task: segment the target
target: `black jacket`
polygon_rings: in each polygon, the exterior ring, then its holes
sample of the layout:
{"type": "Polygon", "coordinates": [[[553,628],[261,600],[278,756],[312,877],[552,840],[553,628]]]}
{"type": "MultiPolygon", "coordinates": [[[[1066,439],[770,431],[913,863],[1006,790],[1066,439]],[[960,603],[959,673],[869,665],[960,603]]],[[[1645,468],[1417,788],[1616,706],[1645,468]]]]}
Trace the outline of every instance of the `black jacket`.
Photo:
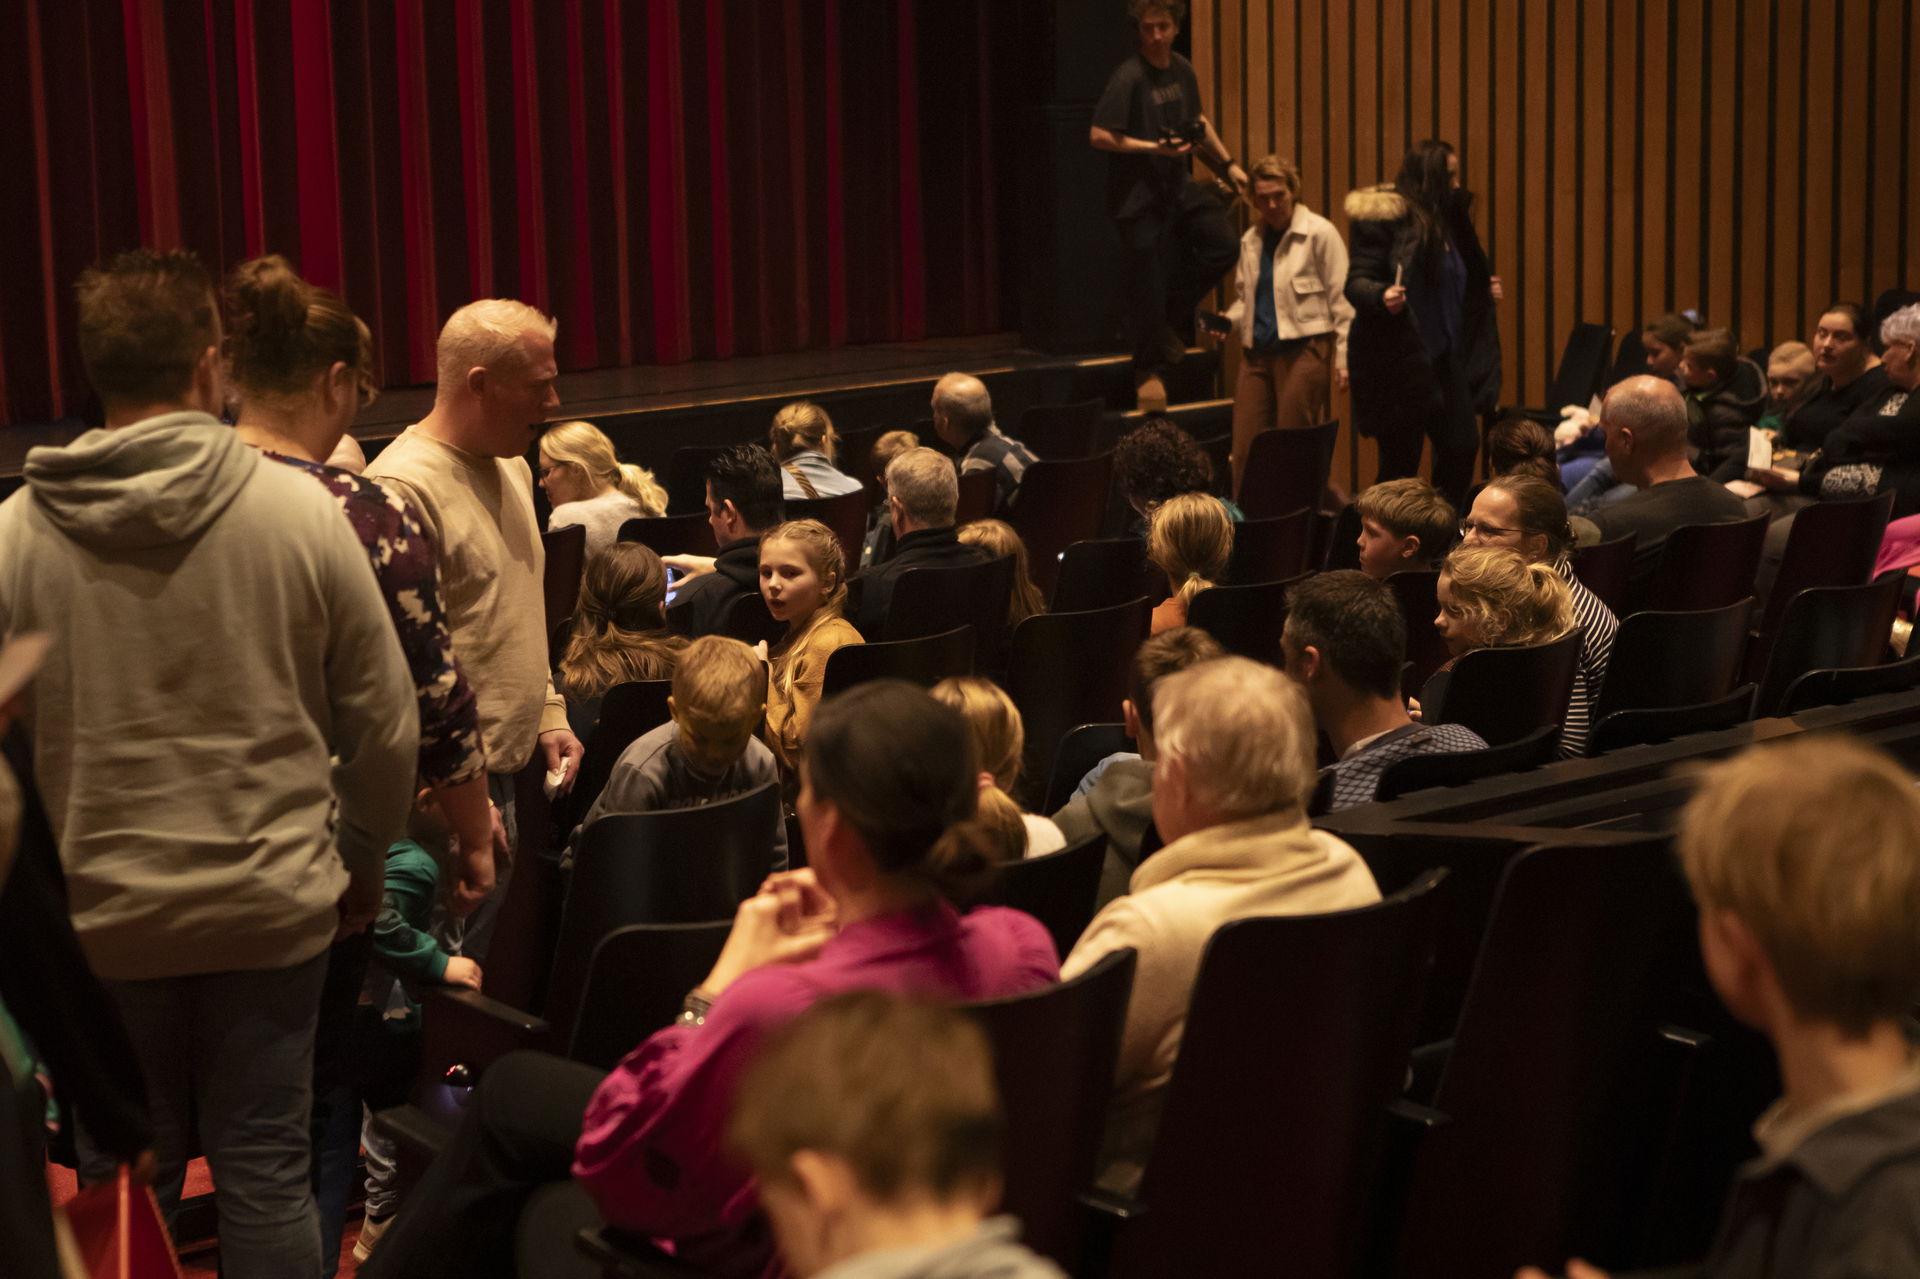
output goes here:
{"type": "Polygon", "coordinates": [[[988,556],[982,548],[959,541],[954,527],[915,530],[900,537],[892,557],[863,571],[850,583],[856,595],[848,615],[856,629],[871,642],[885,638],[885,624],[894,588],[902,574],[912,569],[959,567],[982,563],[988,556]]]}
{"type": "Polygon", "coordinates": [[[1806,462],[1800,474],[1801,492],[1830,500],[1874,495],[1892,489],[1896,494],[1891,518],[1900,519],[1920,512],[1920,392],[1911,392],[1891,383],[1886,390],[1868,402],[1827,435],[1823,448],[1806,462]]]}
{"type": "MultiPolygon", "coordinates": [[[[1344,293],[1356,310],[1349,337],[1349,366],[1355,424],[1368,437],[1423,432],[1442,406],[1444,393],[1410,306],[1396,315],[1387,312],[1381,298],[1400,270],[1404,284],[1427,276],[1432,252],[1423,242],[1417,219],[1405,198],[1388,184],[1350,192],[1344,204],[1349,217],[1350,262],[1344,293]]],[[[1457,198],[1449,216],[1449,231],[1467,274],[1457,349],[1464,361],[1464,378],[1475,413],[1491,412],[1497,405],[1502,376],[1497,320],[1490,291],[1492,270],[1472,224],[1468,198],[1457,198]]]]}
{"type": "Polygon", "coordinates": [[[734,541],[721,549],[716,559],[715,571],[690,580],[676,590],[676,597],[670,611],[674,628],[681,633],[695,638],[710,634],[723,633],[730,606],[740,596],[759,592],[758,556],[759,538],[753,537],[734,541]]]}
{"type": "Polygon", "coordinates": [[[1698,452],[1696,468],[1704,474],[1711,474],[1730,457],[1746,458],[1749,428],[1756,424],[1766,407],[1767,387],[1764,373],[1757,364],[1743,356],[1726,379],[1702,391],[1683,390],[1689,421],[1689,442],[1698,452]]]}

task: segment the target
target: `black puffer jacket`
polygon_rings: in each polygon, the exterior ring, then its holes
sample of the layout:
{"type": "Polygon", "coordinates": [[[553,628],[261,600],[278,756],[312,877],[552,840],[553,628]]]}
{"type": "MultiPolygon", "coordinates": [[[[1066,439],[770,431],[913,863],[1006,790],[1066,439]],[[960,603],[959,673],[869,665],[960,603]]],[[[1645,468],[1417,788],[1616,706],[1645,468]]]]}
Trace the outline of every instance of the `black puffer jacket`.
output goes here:
{"type": "Polygon", "coordinates": [[[1684,391],[1689,423],[1689,442],[1698,452],[1696,468],[1705,474],[1711,474],[1730,457],[1747,455],[1748,429],[1757,423],[1766,406],[1767,388],[1765,375],[1756,363],[1741,357],[1727,378],[1701,391],[1684,391]]]}
{"type": "MultiPolygon", "coordinates": [[[[1356,426],[1368,436],[1424,432],[1432,416],[1439,411],[1443,392],[1412,312],[1418,296],[1398,316],[1387,312],[1381,298],[1399,271],[1411,294],[1418,294],[1421,282],[1438,274],[1433,252],[1423,243],[1417,219],[1406,198],[1388,184],[1352,191],[1344,201],[1349,220],[1350,263],[1344,292],[1356,311],[1349,337],[1349,369],[1356,426]]],[[[1458,193],[1449,217],[1450,234],[1467,273],[1458,347],[1464,354],[1465,379],[1475,412],[1488,413],[1496,407],[1502,382],[1501,353],[1490,285],[1492,270],[1472,224],[1469,195],[1458,193]]]]}

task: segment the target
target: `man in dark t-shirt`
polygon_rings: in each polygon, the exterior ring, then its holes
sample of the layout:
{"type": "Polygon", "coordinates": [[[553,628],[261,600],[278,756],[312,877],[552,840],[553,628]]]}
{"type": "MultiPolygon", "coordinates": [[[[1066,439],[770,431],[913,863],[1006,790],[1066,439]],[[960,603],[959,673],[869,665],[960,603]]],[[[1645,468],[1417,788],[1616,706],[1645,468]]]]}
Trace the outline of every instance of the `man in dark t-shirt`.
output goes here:
{"type": "Polygon", "coordinates": [[[1636,540],[1630,581],[1642,582],[1658,565],[1668,535],[1682,526],[1737,521],[1747,517],[1745,503],[1719,482],[1695,472],[1688,456],[1688,416],[1685,402],[1671,383],[1648,375],[1626,379],[1608,392],[1601,414],[1607,453],[1617,477],[1639,491],[1600,506],[1591,517],[1604,541],[1632,534],[1636,540]]]}
{"type": "Polygon", "coordinates": [[[1208,192],[1190,182],[1190,157],[1197,145],[1243,193],[1248,177],[1231,157],[1200,107],[1198,80],[1190,63],[1171,48],[1186,6],[1179,0],[1133,0],[1128,12],[1138,28],[1139,52],[1115,70],[1094,110],[1090,145],[1109,154],[1107,204],[1127,256],[1126,326],[1141,409],[1163,411],[1166,395],[1159,374],[1179,360],[1191,332],[1195,306],[1238,259],[1238,242],[1224,210],[1208,192]]]}

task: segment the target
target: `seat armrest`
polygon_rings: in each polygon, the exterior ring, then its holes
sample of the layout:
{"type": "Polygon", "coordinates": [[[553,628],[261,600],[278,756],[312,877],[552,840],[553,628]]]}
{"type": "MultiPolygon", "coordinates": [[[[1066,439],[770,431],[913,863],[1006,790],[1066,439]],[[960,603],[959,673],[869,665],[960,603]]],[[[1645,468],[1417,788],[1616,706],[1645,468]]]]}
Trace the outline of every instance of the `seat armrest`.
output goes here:
{"type": "Polygon", "coordinates": [[[1123,1223],[1140,1219],[1147,1211],[1146,1205],[1134,1197],[1105,1189],[1095,1188],[1082,1192],[1078,1197],[1079,1202],[1096,1213],[1123,1223]]]}
{"type": "Polygon", "coordinates": [[[423,1008],[456,1005],[475,1015],[496,1022],[520,1035],[534,1037],[546,1035],[551,1027],[544,1019],[526,1012],[465,986],[434,987],[423,995],[423,1008]]]}
{"type": "Polygon", "coordinates": [[[644,1237],[610,1227],[581,1229],[576,1236],[576,1244],[580,1252],[598,1265],[605,1279],[703,1279],[706,1273],[684,1261],[665,1253],[644,1237]]]}
{"type": "Polygon", "coordinates": [[[500,1057],[515,1049],[545,1047],[552,1029],[545,1020],[466,987],[435,987],[423,992],[421,1054],[417,1089],[448,1082],[469,1086],[478,1082],[479,1073],[500,1057]]]}

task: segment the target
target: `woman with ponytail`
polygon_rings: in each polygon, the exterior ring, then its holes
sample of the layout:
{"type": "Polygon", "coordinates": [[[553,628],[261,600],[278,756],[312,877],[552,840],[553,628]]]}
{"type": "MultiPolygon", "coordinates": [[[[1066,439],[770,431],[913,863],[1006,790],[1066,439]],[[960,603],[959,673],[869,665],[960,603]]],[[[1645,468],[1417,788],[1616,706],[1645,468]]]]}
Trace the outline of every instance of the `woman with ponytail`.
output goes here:
{"type": "Polygon", "coordinates": [[[567,700],[569,719],[577,736],[584,741],[597,720],[602,698],[611,687],[620,683],[671,679],[686,638],[669,634],[664,625],[664,604],[667,585],[665,569],[657,553],[639,543],[616,543],[588,558],[566,650],[560,661],[555,683],[567,700]]]}
{"type": "Polygon", "coordinates": [[[798,520],[778,525],[761,538],[759,566],[762,596],[772,617],[787,626],[785,637],[767,654],[772,666],[767,706],[766,739],[787,774],[795,772],[812,715],[821,700],[826,660],[840,646],[863,643],[861,635],[843,615],[847,594],[844,554],[834,533],[818,520],[798,520]]]}
{"type": "Polygon", "coordinates": [[[1166,575],[1170,597],[1153,611],[1150,634],[1186,625],[1189,607],[1194,596],[1215,585],[1225,571],[1233,545],[1233,523],[1226,506],[1218,499],[1204,493],[1181,493],[1164,501],[1152,511],[1148,534],[1148,559],[1166,575]]]}
{"type": "Polygon", "coordinates": [[[539,480],[553,508],[548,521],[549,531],[578,524],[586,528],[586,551],[590,555],[616,543],[620,527],[629,519],[663,516],[668,495],[647,470],[633,463],[620,463],[609,438],[590,422],[575,420],[550,426],[539,440],[539,480]]]}
{"type": "Polygon", "coordinates": [[[747,1171],[725,1154],[723,1137],[739,1079],[773,1032],[822,999],[853,989],[877,989],[955,1003],[1034,991],[1058,978],[1058,962],[1047,930],[1022,912],[987,906],[962,915],[950,902],[976,894],[994,870],[976,820],[979,791],[970,733],[961,715],[905,681],[883,680],[861,685],[820,706],[802,757],[798,812],[811,867],[772,877],[739,908],[718,962],[686,999],[679,1021],[647,1038],[608,1075],[583,1064],[536,1053],[513,1053],[490,1066],[462,1123],[364,1270],[369,1277],[508,1276],[522,1209],[539,1189],[538,1212],[577,1227],[583,1190],[606,1223],[639,1236],[670,1239],[680,1260],[721,1279],[752,1279],[776,1271],[772,1237],[747,1171]]]}
{"type": "Polygon", "coordinates": [[[983,822],[989,826],[999,845],[1000,862],[1043,855],[1065,847],[1066,841],[1059,827],[1049,818],[1024,812],[1011,796],[1018,779],[1025,746],[1024,726],[1018,707],[1004,690],[989,680],[973,677],[945,678],[931,688],[933,698],[961,712],[968,724],[980,770],[980,807],[983,822]]]}
{"type": "Polygon", "coordinates": [[[788,501],[817,500],[861,491],[861,482],[836,468],[839,437],[826,411],[810,401],[796,401],[779,408],[769,429],[768,449],[782,472],[783,498],[788,501]]]}

